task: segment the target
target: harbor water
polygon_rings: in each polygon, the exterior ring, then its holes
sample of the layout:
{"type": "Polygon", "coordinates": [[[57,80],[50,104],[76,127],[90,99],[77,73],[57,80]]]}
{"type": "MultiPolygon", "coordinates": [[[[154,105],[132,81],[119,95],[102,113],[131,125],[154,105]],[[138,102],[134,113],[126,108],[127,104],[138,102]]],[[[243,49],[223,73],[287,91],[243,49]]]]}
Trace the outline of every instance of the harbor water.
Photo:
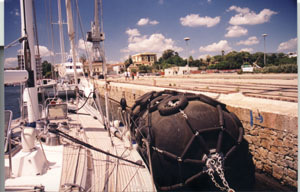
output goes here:
{"type": "Polygon", "coordinates": [[[5,86],[5,96],[4,100],[5,104],[5,110],[11,110],[13,113],[13,119],[19,118],[20,116],[20,86],[5,86]]]}

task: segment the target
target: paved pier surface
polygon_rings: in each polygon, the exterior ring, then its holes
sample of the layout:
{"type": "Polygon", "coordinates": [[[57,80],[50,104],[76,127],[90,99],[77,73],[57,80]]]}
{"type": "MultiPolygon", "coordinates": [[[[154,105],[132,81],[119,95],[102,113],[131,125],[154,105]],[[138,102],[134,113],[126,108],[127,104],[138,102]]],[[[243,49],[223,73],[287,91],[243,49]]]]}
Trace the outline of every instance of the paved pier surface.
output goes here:
{"type": "Polygon", "coordinates": [[[170,88],[181,89],[205,92],[225,94],[238,93],[242,93],[244,96],[270,99],[294,102],[298,102],[297,74],[244,74],[240,75],[236,74],[201,74],[197,75],[175,76],[144,76],[137,78],[134,80],[131,79],[126,81],[124,77],[111,79],[113,81],[119,82],[136,84],[143,85],[152,85],[160,87],[170,88]]]}

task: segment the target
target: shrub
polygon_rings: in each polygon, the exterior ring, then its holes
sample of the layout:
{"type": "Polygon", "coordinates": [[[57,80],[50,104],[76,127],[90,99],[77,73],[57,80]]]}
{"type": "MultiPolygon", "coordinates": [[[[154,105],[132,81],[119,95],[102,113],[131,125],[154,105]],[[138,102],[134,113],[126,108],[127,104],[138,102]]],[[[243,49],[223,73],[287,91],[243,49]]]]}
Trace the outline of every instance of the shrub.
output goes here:
{"type": "Polygon", "coordinates": [[[285,65],[273,66],[265,67],[260,71],[263,73],[297,73],[297,64],[283,64],[285,65]]]}

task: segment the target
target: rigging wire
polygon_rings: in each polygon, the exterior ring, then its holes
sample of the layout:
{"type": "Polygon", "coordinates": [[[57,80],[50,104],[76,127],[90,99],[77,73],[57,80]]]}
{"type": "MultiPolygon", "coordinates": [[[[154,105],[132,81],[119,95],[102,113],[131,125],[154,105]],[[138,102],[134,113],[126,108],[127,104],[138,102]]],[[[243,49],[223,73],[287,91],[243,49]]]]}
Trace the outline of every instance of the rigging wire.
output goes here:
{"type": "Polygon", "coordinates": [[[63,137],[73,142],[83,146],[87,148],[104,154],[118,159],[121,160],[125,161],[132,164],[145,168],[145,166],[144,165],[139,163],[140,162],[135,162],[121,157],[110,153],[105,151],[101,149],[84,142],[67,134],[62,131],[58,129],[49,128],[51,129],[47,130],[51,133],[53,133],[63,137]]]}
{"type": "Polygon", "coordinates": [[[4,47],[4,49],[5,49],[19,45],[19,43],[21,43],[24,39],[25,41],[26,37],[21,37],[17,39],[12,42],[4,47]]]}
{"type": "MultiPolygon", "coordinates": [[[[54,50],[54,36],[53,27],[52,12],[51,0],[49,0],[49,4],[50,20],[51,32],[51,36],[52,50],[54,50]]],[[[51,58],[52,64],[54,67],[55,60],[53,55],[51,53],[51,58]]],[[[55,76],[54,71],[52,66],[51,68],[52,74],[52,78],[56,77],[55,76]]]]}
{"type": "Polygon", "coordinates": [[[84,33],[82,25],[82,22],[79,10],[78,1],[78,0],[75,1],[76,6],[77,14],[79,22],[79,24],[81,32],[82,37],[84,42],[85,50],[89,63],[89,69],[91,73],[92,71],[91,60],[90,53],[89,55],[88,50],[87,43],[84,37],[84,33]]]}
{"type": "MultiPolygon", "coordinates": [[[[38,34],[37,29],[36,14],[35,5],[34,0],[32,2],[33,11],[34,19],[34,28],[33,26],[34,30],[36,43],[37,48],[37,52],[38,58],[40,62],[40,54],[39,47],[38,34]]],[[[37,79],[42,79],[42,73],[41,75],[42,71],[41,64],[42,63],[38,62],[39,64],[39,68],[37,71],[37,65],[36,68],[36,74],[38,74],[40,75],[37,75],[37,79]],[[39,70],[39,73],[38,72],[39,70]]],[[[37,53],[32,53],[35,55],[37,53]]]]}
{"type": "MultiPolygon", "coordinates": [[[[46,29],[47,33],[48,41],[50,44],[50,40],[49,25],[49,17],[48,13],[47,0],[45,0],[44,3],[45,10],[46,22],[46,29]]],[[[52,50],[51,48],[52,52],[54,52],[53,48],[52,50]]]]}

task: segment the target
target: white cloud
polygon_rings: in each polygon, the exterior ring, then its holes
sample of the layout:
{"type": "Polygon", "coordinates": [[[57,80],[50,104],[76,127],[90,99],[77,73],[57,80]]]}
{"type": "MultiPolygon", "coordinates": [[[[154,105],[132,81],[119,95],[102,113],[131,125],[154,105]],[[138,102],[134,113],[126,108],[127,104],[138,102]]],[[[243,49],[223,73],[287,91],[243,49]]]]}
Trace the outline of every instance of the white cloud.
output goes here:
{"type": "Polygon", "coordinates": [[[232,49],[229,45],[227,41],[228,40],[221,40],[217,43],[214,43],[203,47],[202,45],[199,49],[200,52],[221,52],[222,50],[227,51],[232,49]]]}
{"type": "Polygon", "coordinates": [[[164,2],[164,0],[159,0],[159,4],[161,4],[161,6],[164,2]]]}
{"type": "Polygon", "coordinates": [[[14,67],[16,67],[18,65],[17,58],[18,57],[8,57],[10,58],[6,58],[4,62],[4,64],[5,68],[14,67]]]}
{"type": "MultiPolygon", "coordinates": [[[[47,46],[39,45],[39,52],[41,57],[47,57],[53,55],[55,54],[46,47],[47,46]]],[[[38,52],[37,47],[35,44],[34,51],[35,49],[35,51],[36,56],[38,52]]],[[[23,54],[23,49],[19,49],[18,52],[18,54],[23,54]]]]}
{"type": "Polygon", "coordinates": [[[155,20],[151,20],[148,18],[141,18],[137,23],[137,25],[142,26],[149,24],[152,25],[157,25],[159,22],[155,20]]]}
{"type": "Polygon", "coordinates": [[[208,3],[211,3],[213,1],[211,0],[207,0],[208,3]]]}
{"type": "Polygon", "coordinates": [[[191,27],[197,27],[201,26],[212,27],[216,25],[220,22],[220,16],[218,16],[214,18],[206,16],[205,17],[201,17],[197,14],[191,14],[180,18],[181,25],[191,27]]]}
{"type": "MultiPolygon", "coordinates": [[[[93,55],[92,47],[92,43],[91,42],[87,42],[87,40],[85,43],[83,39],[79,39],[77,47],[77,53],[78,57],[82,57],[80,56],[85,55],[87,59],[92,59],[93,55]]],[[[70,48],[70,55],[72,55],[72,51],[70,48]]]]}
{"type": "Polygon", "coordinates": [[[170,38],[166,38],[163,34],[157,33],[155,33],[151,35],[145,35],[141,36],[139,32],[135,30],[134,34],[131,29],[129,33],[128,30],[125,32],[129,35],[128,42],[128,46],[120,51],[125,53],[134,52],[151,52],[160,53],[167,49],[171,49],[178,52],[183,50],[182,48],[175,45],[175,41],[170,38]]]}
{"type": "Polygon", "coordinates": [[[294,39],[291,39],[285,42],[280,43],[278,47],[277,51],[285,51],[283,50],[290,51],[295,51],[297,48],[297,38],[292,38],[294,39]]]}
{"type": "Polygon", "coordinates": [[[229,23],[233,25],[252,25],[261,24],[267,22],[269,22],[272,15],[277,14],[277,12],[275,12],[269,9],[263,9],[260,13],[256,14],[253,10],[252,12],[249,8],[241,8],[236,6],[232,6],[226,11],[235,11],[239,14],[234,15],[230,20],[229,23]]]}
{"type": "Polygon", "coordinates": [[[231,6],[228,10],[227,8],[227,12],[232,11],[236,11],[236,12],[245,14],[250,12],[250,9],[248,8],[242,8],[235,6],[231,6]]]}
{"type": "MultiPolygon", "coordinates": [[[[46,46],[39,45],[39,49],[40,55],[41,57],[45,57],[53,55],[53,52],[49,50],[46,46]]],[[[37,46],[35,46],[35,51],[37,55],[37,46]]]]}
{"type": "Polygon", "coordinates": [[[79,50],[79,52],[84,52],[85,55],[85,51],[87,48],[88,53],[91,54],[92,52],[92,44],[91,42],[87,42],[85,43],[83,39],[79,39],[78,44],[78,46],[77,46],[79,50]]]}
{"type": "Polygon", "coordinates": [[[175,47],[175,42],[170,38],[168,38],[164,37],[164,35],[157,33],[156,33],[149,36],[145,36],[140,39],[140,41],[136,41],[132,42],[128,45],[128,49],[131,51],[136,52],[143,52],[147,51],[154,52],[162,52],[167,49],[172,49],[176,51],[180,51],[183,49],[176,46],[175,47]]]}
{"type": "Polygon", "coordinates": [[[247,29],[239,26],[230,26],[225,30],[227,30],[227,34],[226,32],[225,37],[239,37],[245,35],[247,35],[248,31],[247,29]]]}
{"type": "Polygon", "coordinates": [[[159,23],[159,22],[155,20],[153,20],[149,22],[149,24],[154,25],[160,24],[159,23]]]}
{"type": "Polygon", "coordinates": [[[259,42],[258,38],[255,36],[251,36],[253,37],[250,37],[246,40],[242,40],[237,43],[237,45],[252,45],[260,43],[259,42]]]}
{"type": "Polygon", "coordinates": [[[240,51],[248,52],[252,53],[253,52],[253,48],[243,48],[239,51],[242,52],[240,51]]]}
{"type": "Polygon", "coordinates": [[[130,36],[134,37],[135,36],[140,36],[140,34],[139,30],[135,28],[133,29],[128,28],[130,29],[126,30],[126,32],[124,33],[126,33],[130,36]]]}
{"type": "Polygon", "coordinates": [[[149,20],[149,18],[141,18],[137,23],[137,25],[141,26],[146,25],[148,24],[149,20]]]}

